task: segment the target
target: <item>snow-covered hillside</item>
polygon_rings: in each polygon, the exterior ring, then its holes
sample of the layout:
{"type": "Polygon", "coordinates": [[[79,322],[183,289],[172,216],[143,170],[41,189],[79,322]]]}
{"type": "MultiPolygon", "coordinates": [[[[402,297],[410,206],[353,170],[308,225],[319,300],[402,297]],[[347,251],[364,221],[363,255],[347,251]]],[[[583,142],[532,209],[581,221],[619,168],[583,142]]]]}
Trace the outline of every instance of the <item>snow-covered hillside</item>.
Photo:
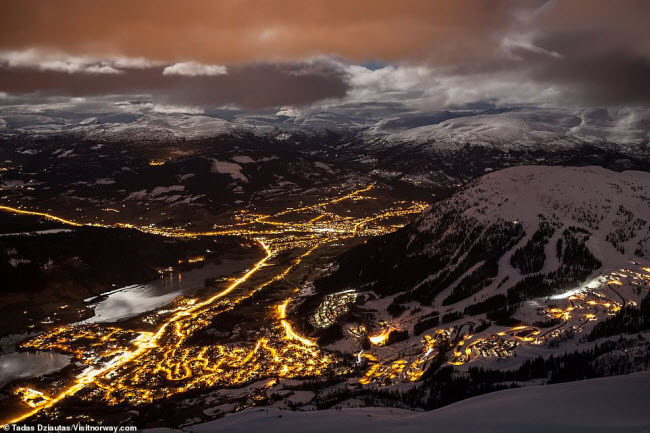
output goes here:
{"type": "Polygon", "coordinates": [[[586,110],[532,109],[520,109],[486,114],[482,113],[457,113],[456,117],[450,113],[445,121],[443,117],[422,122],[424,125],[411,125],[407,122],[395,122],[399,119],[384,119],[376,124],[364,134],[364,140],[391,147],[407,144],[414,145],[426,145],[432,151],[447,151],[470,145],[508,149],[536,149],[549,150],[570,147],[583,143],[609,147],[623,146],[630,150],[639,146],[645,148],[650,137],[650,116],[647,111],[590,109],[586,110]]]}
{"type": "MultiPolygon", "coordinates": [[[[328,347],[354,355],[364,348],[370,366],[361,384],[395,385],[418,380],[429,367],[437,362],[463,368],[475,366],[517,370],[526,359],[561,355],[573,350],[590,351],[594,340],[649,330],[650,321],[645,318],[650,308],[650,224],[650,173],[629,171],[618,173],[599,167],[522,166],[491,173],[473,181],[448,198],[435,203],[407,227],[384,237],[374,238],[340,256],[331,273],[315,282],[320,297],[335,290],[355,290],[359,300],[345,320],[340,320],[340,337],[328,347]]],[[[632,371],[647,368],[648,343],[642,338],[588,354],[579,368],[589,377],[615,373],[619,367],[632,371]]],[[[561,368],[550,362],[537,377],[520,370],[507,377],[523,381],[564,377],[561,368]]],[[[429,377],[431,390],[441,384],[429,377]]],[[[426,401],[430,393],[425,385],[422,396],[426,401]]]]}
{"type": "Polygon", "coordinates": [[[164,115],[148,114],[128,123],[102,123],[96,118],[89,122],[67,126],[60,131],[79,135],[91,140],[126,141],[157,140],[168,141],[176,139],[191,139],[217,136],[234,133],[238,130],[229,122],[222,119],[200,115],[178,114],[170,114],[164,115]]]}
{"type": "MultiPolygon", "coordinates": [[[[538,387],[515,389],[492,393],[462,401],[430,412],[416,413],[405,410],[385,408],[362,408],[300,412],[272,409],[258,409],[254,408],[207,423],[183,427],[184,431],[200,433],[215,432],[241,433],[255,431],[293,433],[329,433],[334,431],[411,433],[422,432],[490,433],[525,432],[530,433],[565,432],[570,433],[591,432],[641,433],[650,430],[650,413],[647,409],[650,392],[650,371],[628,375],[538,387]]],[[[159,433],[176,430],[156,429],[148,431],[159,433]]]]}
{"type": "MultiPolygon", "coordinates": [[[[266,110],[262,112],[246,112],[234,109],[221,109],[207,112],[158,107],[143,102],[113,108],[118,111],[75,113],[61,109],[29,111],[0,106],[0,139],[4,144],[0,154],[5,160],[13,160],[17,151],[25,167],[51,144],[65,143],[68,147],[112,144],[122,155],[141,156],[141,146],[159,147],[172,146],[174,151],[164,156],[166,160],[200,154],[224,161],[228,156],[212,148],[210,144],[229,142],[226,152],[238,146],[246,149],[251,141],[271,152],[281,147],[290,152],[319,156],[346,170],[365,174],[380,182],[436,194],[445,193],[487,172],[517,165],[543,164],[548,165],[599,165],[618,170],[650,170],[650,111],[642,109],[562,109],[523,107],[448,110],[433,112],[403,111],[397,108],[378,112],[368,109],[348,112],[297,110],[266,110]]],[[[104,158],[103,153],[112,151],[106,145],[104,150],[86,158],[104,158]]]]}
{"type": "Polygon", "coordinates": [[[504,293],[529,274],[545,274],[561,288],[603,271],[624,267],[632,261],[650,261],[650,226],[647,219],[650,214],[650,173],[631,171],[619,173],[599,167],[568,167],[522,166],[491,173],[473,181],[449,198],[434,204],[410,226],[392,235],[372,241],[344,257],[333,279],[353,278],[350,283],[358,288],[367,285],[382,294],[408,293],[402,301],[414,299],[440,306],[461,303],[456,307],[461,308],[478,295],[479,299],[498,293],[504,293]],[[572,257],[562,253],[562,246],[575,248],[572,257]]]}
{"type": "Polygon", "coordinates": [[[622,148],[627,152],[647,152],[647,144],[650,137],[650,111],[639,108],[604,109],[569,109],[528,107],[476,110],[462,109],[433,112],[418,112],[397,110],[393,113],[364,113],[363,109],[355,116],[329,111],[317,111],[281,110],[277,112],[251,113],[234,110],[211,113],[160,110],[145,103],[139,112],[132,107],[123,113],[89,113],[83,116],[53,110],[31,113],[22,111],[16,112],[10,107],[0,107],[0,133],[9,134],[25,133],[41,136],[67,133],[86,138],[116,141],[132,139],[163,140],[204,138],[245,132],[262,136],[274,137],[290,135],[309,136],[322,136],[332,133],[353,141],[355,145],[374,149],[424,146],[428,152],[457,150],[468,144],[478,146],[506,149],[528,149],[555,150],[589,144],[610,149],[622,148]]]}

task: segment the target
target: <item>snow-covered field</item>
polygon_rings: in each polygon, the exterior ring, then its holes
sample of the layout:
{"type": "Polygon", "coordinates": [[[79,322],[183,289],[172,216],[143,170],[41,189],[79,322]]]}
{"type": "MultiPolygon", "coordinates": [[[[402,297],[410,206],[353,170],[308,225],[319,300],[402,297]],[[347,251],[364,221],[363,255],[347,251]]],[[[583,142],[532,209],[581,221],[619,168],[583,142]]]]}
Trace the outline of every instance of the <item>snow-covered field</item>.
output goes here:
{"type": "MultiPolygon", "coordinates": [[[[207,423],[183,428],[183,431],[202,433],[215,432],[242,433],[247,432],[317,433],[345,432],[366,433],[390,432],[399,433],[432,432],[477,433],[519,433],[554,432],[580,433],[584,432],[641,433],[650,431],[650,371],[626,375],[537,387],[532,387],[502,391],[473,398],[429,412],[419,413],[389,408],[364,408],[303,412],[296,412],[254,408],[207,423]]],[[[157,429],[150,431],[160,433],[174,430],[157,429]]]]}

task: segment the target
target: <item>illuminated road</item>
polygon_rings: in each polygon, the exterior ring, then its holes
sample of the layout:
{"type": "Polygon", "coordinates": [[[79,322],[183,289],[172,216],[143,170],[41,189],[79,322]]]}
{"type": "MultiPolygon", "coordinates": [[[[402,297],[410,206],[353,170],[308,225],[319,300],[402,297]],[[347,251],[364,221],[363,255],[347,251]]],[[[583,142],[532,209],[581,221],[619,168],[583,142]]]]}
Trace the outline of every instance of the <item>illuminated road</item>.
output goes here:
{"type": "MultiPolygon", "coordinates": [[[[58,327],[22,344],[23,349],[61,352],[72,355],[84,368],[51,389],[14,388],[13,393],[26,409],[0,422],[16,423],[40,414],[55,420],[62,401],[73,395],[89,403],[126,404],[130,407],[163,399],[192,390],[242,386],[266,378],[305,378],[322,376],[333,371],[343,374],[351,371],[336,356],[321,350],[315,342],[297,332],[288,317],[293,298],[289,297],[269,307],[262,329],[234,342],[205,345],[192,344],[187,341],[225,312],[236,309],[240,303],[271,284],[283,280],[307,258],[324,245],[359,236],[375,236],[395,230],[399,226],[390,220],[423,211],[425,204],[401,202],[376,214],[354,217],[339,214],[329,207],[345,202],[345,210],[366,199],[373,187],[367,187],[309,206],[290,209],[271,215],[254,214],[242,211],[232,225],[216,226],[213,231],[193,232],[178,228],[160,228],[120,223],[105,227],[125,227],[170,237],[237,236],[257,242],[265,253],[253,267],[207,299],[187,298],[177,300],[170,308],[145,317],[142,328],[124,329],[114,326],[91,325],[58,327]]],[[[369,337],[373,349],[357,354],[358,362],[368,364],[358,383],[364,385],[418,381],[433,359],[451,347],[451,353],[444,359],[451,365],[460,366],[479,358],[512,357],[520,344],[541,344],[570,332],[580,332],[587,323],[614,314],[624,306],[633,302],[626,299],[623,292],[633,287],[649,287],[650,269],[637,270],[622,270],[603,277],[599,287],[617,295],[615,301],[602,290],[591,289],[572,294],[545,309],[544,315],[561,323],[549,329],[523,325],[477,335],[473,333],[474,323],[466,322],[457,327],[436,329],[423,336],[420,344],[406,349],[396,356],[380,356],[379,349],[383,349],[392,330],[404,328],[397,323],[384,324],[369,337]]],[[[333,297],[316,321],[325,325],[331,321],[329,316],[344,311],[346,299],[342,292],[333,297]]],[[[46,213],[2,206],[0,211],[36,216],[75,226],[94,225],[62,218],[46,213]]],[[[353,328],[360,338],[367,337],[365,327],[353,328]]]]}
{"type": "Polygon", "coordinates": [[[0,211],[2,211],[17,214],[35,216],[41,217],[50,220],[59,222],[68,225],[78,226],[82,226],[83,224],[62,218],[46,213],[34,211],[25,210],[12,207],[4,206],[0,206],[0,211]]]}
{"type": "Polygon", "coordinates": [[[254,240],[265,250],[265,255],[253,267],[222,290],[207,299],[183,299],[175,303],[171,311],[160,315],[152,330],[121,329],[113,326],[85,325],[59,327],[24,343],[22,348],[32,350],[52,350],[73,355],[85,368],[65,384],[50,390],[15,388],[14,393],[27,407],[26,411],[0,422],[10,424],[26,420],[40,413],[51,419],[56,418],[58,403],[73,394],[90,402],[141,404],[161,399],[193,389],[220,386],[240,386],[265,377],[302,377],[319,376],[338,363],[336,357],[323,351],[312,341],[296,332],[288,319],[289,298],[275,307],[261,336],[255,340],[205,346],[188,344],[187,340],[221,313],[234,309],[241,302],[272,283],[281,280],[319,247],[337,241],[359,236],[371,236],[389,232],[398,227],[393,224],[382,224],[383,221],[418,213],[425,208],[425,204],[401,202],[377,214],[354,218],[337,214],[328,207],[346,201],[354,203],[369,199],[364,194],[373,190],[370,186],[309,206],[285,210],[273,215],[254,215],[243,213],[238,217],[242,221],[207,232],[191,232],[176,228],[155,228],[122,223],[111,225],[87,224],[62,218],[46,213],[2,206],[0,210],[17,214],[32,215],[75,226],[90,225],[96,226],[134,228],[145,232],[174,237],[223,236],[239,236],[254,240]],[[291,256],[290,264],[279,266],[273,262],[280,253],[291,256]]]}

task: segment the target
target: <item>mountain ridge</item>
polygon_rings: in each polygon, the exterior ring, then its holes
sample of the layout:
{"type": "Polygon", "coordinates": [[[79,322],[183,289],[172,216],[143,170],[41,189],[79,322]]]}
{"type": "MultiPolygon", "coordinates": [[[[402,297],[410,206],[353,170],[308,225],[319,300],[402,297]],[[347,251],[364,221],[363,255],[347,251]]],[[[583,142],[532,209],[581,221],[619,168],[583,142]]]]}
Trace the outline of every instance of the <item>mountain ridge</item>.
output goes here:
{"type": "Polygon", "coordinates": [[[650,173],[634,171],[615,172],[599,167],[568,167],[518,166],[485,175],[469,183],[448,198],[435,203],[408,226],[382,238],[369,240],[366,244],[344,254],[338,261],[338,270],[318,283],[321,288],[332,286],[371,290],[385,296],[400,294],[394,301],[399,304],[417,301],[443,306],[456,304],[462,310],[472,298],[479,301],[498,293],[504,295],[518,283],[536,275],[567,272],[552,278],[559,286],[577,285],[595,272],[624,267],[632,261],[649,260],[648,243],[650,232],[646,215],[650,215],[650,173]],[[559,254],[561,248],[572,248],[571,254],[559,254]],[[544,255],[541,263],[534,258],[544,255]]]}

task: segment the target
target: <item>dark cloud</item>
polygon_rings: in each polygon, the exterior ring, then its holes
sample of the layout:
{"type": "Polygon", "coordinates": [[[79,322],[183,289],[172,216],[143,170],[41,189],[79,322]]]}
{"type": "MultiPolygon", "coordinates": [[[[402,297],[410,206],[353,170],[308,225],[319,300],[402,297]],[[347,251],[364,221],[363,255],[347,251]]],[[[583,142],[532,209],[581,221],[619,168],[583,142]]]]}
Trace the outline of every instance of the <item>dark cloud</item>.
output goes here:
{"type": "Polygon", "coordinates": [[[184,85],[176,87],[169,92],[167,97],[173,102],[207,106],[223,103],[234,103],[241,106],[254,109],[271,106],[294,105],[307,105],[326,98],[339,98],[345,96],[348,88],[343,72],[319,63],[315,64],[258,64],[232,67],[227,75],[216,77],[203,77],[193,80],[181,79],[184,85]]]}
{"type": "MultiPolygon", "coordinates": [[[[570,21],[575,27],[568,29],[548,29],[535,35],[533,42],[535,46],[549,52],[558,53],[559,57],[545,56],[533,53],[521,54],[529,62],[527,66],[531,80],[560,86],[568,91],[567,97],[575,98],[579,103],[603,105],[634,104],[650,104],[650,32],[645,29],[645,35],[638,32],[634,21],[627,17],[613,17],[606,19],[604,15],[593,21],[570,21]],[[630,25],[630,29],[624,30],[618,27],[622,22],[630,25]]],[[[639,7],[629,11],[629,15],[636,14],[650,20],[650,2],[643,2],[639,7]]],[[[595,0],[593,7],[603,9],[601,3],[595,0]]],[[[574,15],[563,7],[564,14],[574,15]]]]}
{"type": "Polygon", "coordinates": [[[567,90],[562,101],[566,104],[583,105],[650,105],[650,64],[649,60],[613,53],[609,55],[591,56],[582,56],[557,59],[536,63],[535,67],[530,68],[530,78],[538,82],[551,84],[567,90]]]}
{"type": "Polygon", "coordinates": [[[0,71],[0,91],[79,95],[149,92],[159,99],[177,103],[211,106],[232,103],[251,108],[287,105],[308,105],[320,100],[345,96],[343,103],[405,103],[434,107],[484,100],[500,102],[606,105],[650,104],[649,66],[650,54],[650,0],[458,0],[454,1],[390,0],[184,0],[60,0],[25,0],[0,3],[4,26],[0,38],[0,51],[13,53],[0,71]],[[229,73],[221,75],[162,75],[162,68],[175,62],[196,62],[185,70],[205,69],[214,72],[226,64],[229,73]],[[46,64],[38,64],[39,54],[21,55],[22,49],[78,56],[67,63],[51,57],[46,64]],[[316,56],[335,56],[355,64],[367,64],[370,75],[335,61],[305,61],[316,56]],[[102,60],[130,57],[131,67],[117,61],[102,60]],[[142,69],[134,69],[133,58],[141,60],[142,69]],[[408,67],[423,67],[425,73],[408,67]]]}
{"type": "Polygon", "coordinates": [[[553,1],[539,11],[534,22],[537,29],[531,41],[534,45],[549,52],[559,53],[558,57],[536,58],[529,66],[531,80],[555,85],[567,90],[567,96],[583,104],[609,105],[632,104],[650,104],[650,32],[648,28],[650,17],[650,2],[642,0],[629,0],[618,2],[594,0],[589,2],[571,1],[553,1]]]}
{"type": "Polygon", "coordinates": [[[318,62],[307,63],[252,64],[230,67],[227,74],[212,76],[201,76],[163,75],[163,67],[136,69],[124,69],[122,74],[77,74],[21,68],[0,68],[0,90],[11,93],[37,93],[44,96],[51,95],[88,96],[109,94],[150,93],[167,103],[209,106],[233,104],[252,109],[270,106],[303,105],[327,98],[340,98],[346,94],[347,86],[343,72],[329,65],[318,62]]]}

